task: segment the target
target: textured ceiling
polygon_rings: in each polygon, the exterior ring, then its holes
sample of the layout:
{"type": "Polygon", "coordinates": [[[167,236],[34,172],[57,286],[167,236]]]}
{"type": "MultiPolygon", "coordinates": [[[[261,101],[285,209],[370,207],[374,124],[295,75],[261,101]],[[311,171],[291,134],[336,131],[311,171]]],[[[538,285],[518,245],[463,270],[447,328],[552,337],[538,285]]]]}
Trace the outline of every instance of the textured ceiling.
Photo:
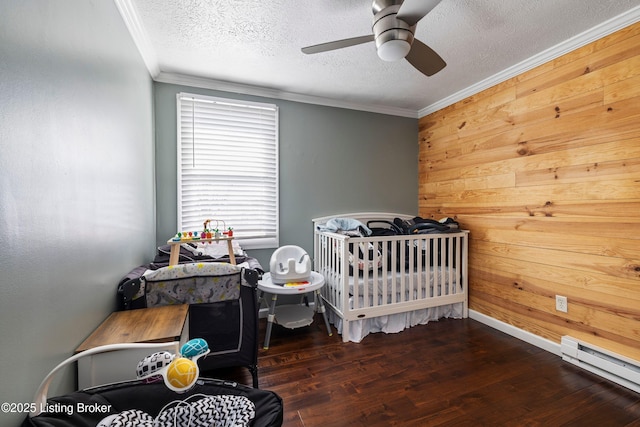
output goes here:
{"type": "Polygon", "coordinates": [[[611,20],[627,25],[640,19],[640,0],[444,0],[429,14],[418,23],[416,37],[437,51],[449,65],[433,77],[425,77],[404,60],[388,63],[377,58],[374,42],[314,55],[301,54],[300,47],[346,38],[371,34],[372,13],[370,0],[115,0],[127,8],[132,16],[124,16],[126,21],[137,21],[139,35],[146,43],[137,42],[154,78],[161,81],[175,75],[201,78],[214,83],[240,85],[249,93],[251,88],[263,88],[275,93],[298,94],[310,99],[332,99],[338,103],[394,109],[415,114],[451,96],[531,59],[578,36],[578,41],[587,37],[583,34],[609,30],[611,20]]]}

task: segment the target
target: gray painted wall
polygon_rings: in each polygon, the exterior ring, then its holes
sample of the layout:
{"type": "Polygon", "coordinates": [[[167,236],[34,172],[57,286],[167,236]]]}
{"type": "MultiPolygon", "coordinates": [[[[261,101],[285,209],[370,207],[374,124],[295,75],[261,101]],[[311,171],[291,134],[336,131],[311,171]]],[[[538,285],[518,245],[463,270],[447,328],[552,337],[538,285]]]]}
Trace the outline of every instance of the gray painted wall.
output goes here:
{"type": "MultiPolygon", "coordinates": [[[[29,402],[46,373],[68,356],[115,307],[115,285],[124,273],[153,257],[155,246],[154,147],[152,81],[113,1],[67,0],[63,3],[43,0],[21,0],[0,2],[0,315],[1,361],[0,402],[29,402]]],[[[75,389],[75,369],[68,369],[52,387],[51,394],[58,395],[75,389]]],[[[0,413],[0,426],[18,425],[25,415],[0,413]]]]}
{"type": "MultiPolygon", "coordinates": [[[[292,102],[265,99],[157,83],[155,88],[113,2],[94,0],[66,0],[64,7],[45,0],[26,0],[0,3],[0,251],[0,358],[3,362],[0,402],[29,402],[46,373],[70,354],[115,307],[115,284],[128,270],[151,259],[155,248],[176,232],[176,132],[175,95],[179,90],[277,103],[280,108],[280,183],[281,245],[297,244],[312,252],[312,218],[339,212],[377,210],[417,213],[417,120],[292,102]],[[154,102],[157,139],[154,148],[154,102]]],[[[68,369],[52,387],[49,394],[58,395],[71,391],[75,386],[74,369],[68,369]]],[[[0,426],[18,425],[24,415],[0,413],[0,426]]],[[[250,252],[267,267],[272,249],[250,252]]]]}
{"type": "MultiPolygon", "coordinates": [[[[186,92],[272,103],[279,105],[280,201],[280,245],[292,244],[301,246],[311,254],[313,249],[313,228],[311,220],[316,217],[341,213],[367,211],[385,211],[417,214],[418,125],[415,119],[286,101],[254,97],[156,82],[154,91],[156,120],[157,212],[157,244],[163,244],[176,233],[177,214],[176,209],[177,186],[176,147],[176,93],[186,92]]],[[[247,251],[259,260],[267,271],[272,249],[247,251]]]]}

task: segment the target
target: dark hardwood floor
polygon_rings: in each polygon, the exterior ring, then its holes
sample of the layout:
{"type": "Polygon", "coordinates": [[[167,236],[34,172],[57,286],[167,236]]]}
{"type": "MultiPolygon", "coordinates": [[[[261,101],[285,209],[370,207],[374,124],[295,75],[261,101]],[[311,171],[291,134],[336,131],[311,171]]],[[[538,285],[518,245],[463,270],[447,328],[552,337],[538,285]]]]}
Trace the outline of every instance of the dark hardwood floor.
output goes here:
{"type": "MultiPolygon", "coordinates": [[[[318,316],[311,326],[292,330],[274,326],[269,350],[262,350],[265,320],[261,318],[261,337],[259,363],[260,388],[272,390],[280,395],[284,402],[284,426],[324,427],[331,426],[640,426],[640,395],[562,361],[559,357],[472,320],[443,320],[412,328],[397,334],[371,334],[360,343],[342,343],[340,335],[327,336],[322,318],[318,316]]],[[[250,376],[243,370],[221,373],[246,384],[251,384],[250,376]]]]}

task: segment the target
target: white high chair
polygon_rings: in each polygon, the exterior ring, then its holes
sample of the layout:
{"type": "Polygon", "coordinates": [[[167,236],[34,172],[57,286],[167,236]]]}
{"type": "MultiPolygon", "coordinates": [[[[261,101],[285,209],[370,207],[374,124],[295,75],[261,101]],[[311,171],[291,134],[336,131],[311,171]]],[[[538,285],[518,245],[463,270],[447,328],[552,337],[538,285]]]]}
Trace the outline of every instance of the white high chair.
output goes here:
{"type": "Polygon", "coordinates": [[[304,249],[293,245],[288,245],[278,248],[272,255],[270,261],[270,273],[272,282],[276,284],[282,284],[287,283],[308,281],[311,276],[311,259],[304,249]]]}

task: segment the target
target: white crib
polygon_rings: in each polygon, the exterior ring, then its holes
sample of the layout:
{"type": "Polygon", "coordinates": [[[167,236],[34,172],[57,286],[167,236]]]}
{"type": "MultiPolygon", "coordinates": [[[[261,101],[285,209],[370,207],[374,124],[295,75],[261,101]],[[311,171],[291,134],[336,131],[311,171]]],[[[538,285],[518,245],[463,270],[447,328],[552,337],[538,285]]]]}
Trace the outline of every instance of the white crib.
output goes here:
{"type": "Polygon", "coordinates": [[[378,332],[394,333],[413,326],[446,317],[457,318],[468,318],[468,231],[440,234],[421,234],[386,236],[352,237],[336,232],[322,231],[318,228],[333,218],[347,218],[356,219],[366,225],[370,221],[384,220],[392,222],[394,218],[411,219],[413,215],[390,213],[350,213],[314,219],[314,270],[325,276],[325,285],[322,290],[322,296],[329,309],[329,318],[341,334],[344,342],[352,341],[359,342],[369,333],[378,332]]]}

